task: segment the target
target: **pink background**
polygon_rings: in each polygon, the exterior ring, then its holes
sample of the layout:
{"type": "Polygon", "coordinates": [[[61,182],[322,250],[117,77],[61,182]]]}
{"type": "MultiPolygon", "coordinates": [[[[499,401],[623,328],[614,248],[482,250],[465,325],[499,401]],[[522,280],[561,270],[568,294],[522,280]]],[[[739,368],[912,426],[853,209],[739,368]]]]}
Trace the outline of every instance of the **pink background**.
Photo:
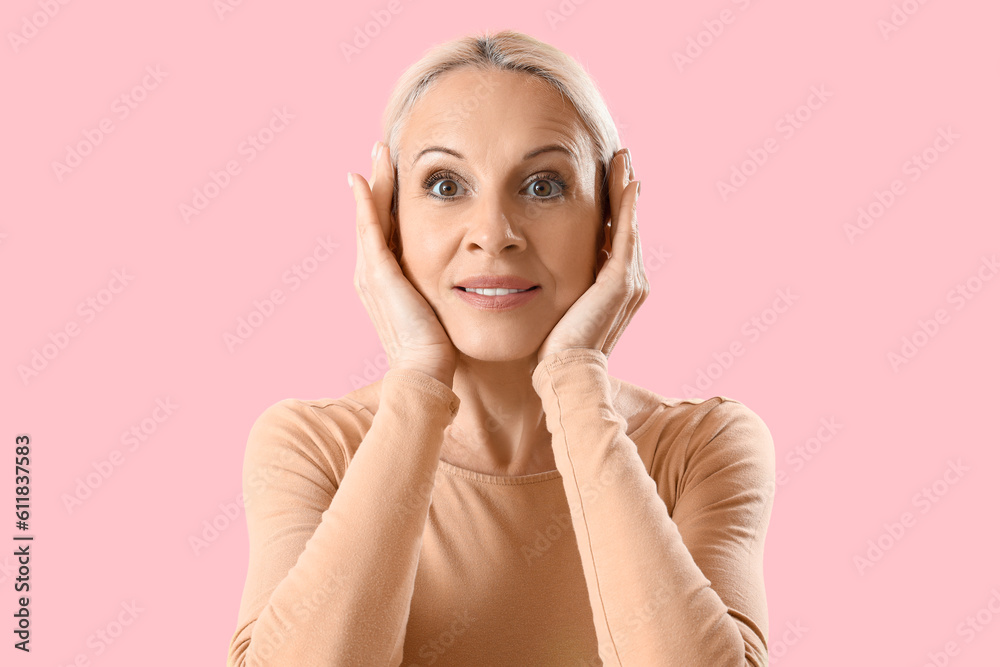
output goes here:
{"type": "Polygon", "coordinates": [[[2,412],[4,527],[0,574],[4,664],[69,665],[81,654],[93,665],[223,665],[248,564],[245,519],[238,501],[246,435],[262,409],[283,398],[337,397],[386,371],[378,338],[352,286],[355,258],[354,206],[344,172],[368,173],[381,112],[396,77],[433,44],[481,29],[514,27],[564,49],[590,69],[605,95],[643,184],[639,222],[651,294],[610,358],[611,374],[668,396],[684,396],[704,372],[697,395],[736,397],[763,417],[774,435],[780,484],[766,544],[772,665],[994,665],[1000,652],[1000,549],[998,541],[996,399],[999,281],[984,259],[998,258],[998,4],[990,3],[731,1],[680,4],[509,0],[489,6],[416,2],[328,4],[243,2],[220,16],[211,0],[176,2],[9,0],[2,11],[3,136],[0,277],[3,285],[2,412]],[[31,655],[13,649],[14,577],[13,438],[31,435],[31,655]],[[188,223],[179,209],[233,159],[241,171],[188,223]],[[284,301],[232,351],[223,337],[276,289],[284,301]],[[240,145],[267,127],[276,108],[294,116],[251,161],[240,145]],[[103,123],[112,128],[70,174],[52,167],[103,123]],[[340,50],[371,22],[373,11],[389,19],[350,60],[340,50]],[[878,197],[892,204],[851,240],[845,230],[864,206],[879,214],[878,197]],[[141,609],[109,646],[97,640],[132,602],[141,609]],[[737,169],[750,175],[726,198],[717,187],[737,169]],[[76,505],[65,505],[88,477],[101,483],[76,505]],[[21,377],[36,351],[51,356],[37,375],[21,377]],[[314,263],[319,237],[338,247],[314,263]],[[792,294],[791,306],[771,311],[780,289],[792,294]],[[297,265],[313,271],[300,283],[284,277],[297,265]],[[177,406],[168,417],[155,407],[168,400],[177,406]],[[693,57],[680,67],[674,56],[689,48],[693,57]],[[145,439],[121,441],[134,426],[145,439]],[[725,357],[735,341],[744,353],[725,357]]]}

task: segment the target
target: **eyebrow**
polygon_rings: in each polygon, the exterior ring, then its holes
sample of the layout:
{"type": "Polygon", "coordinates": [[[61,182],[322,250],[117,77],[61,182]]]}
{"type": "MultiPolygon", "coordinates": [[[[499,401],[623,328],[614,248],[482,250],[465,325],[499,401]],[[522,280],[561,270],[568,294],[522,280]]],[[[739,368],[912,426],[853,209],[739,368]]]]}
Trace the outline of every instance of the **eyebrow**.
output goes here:
{"type": "MultiPolygon", "coordinates": [[[[531,150],[523,156],[522,161],[525,161],[547,152],[561,152],[575,160],[575,156],[570,150],[563,146],[558,144],[551,144],[531,150]]],[[[440,146],[431,146],[420,151],[416,156],[411,164],[411,168],[425,153],[435,152],[439,152],[451,155],[461,160],[465,160],[464,156],[452,149],[440,146]]]]}

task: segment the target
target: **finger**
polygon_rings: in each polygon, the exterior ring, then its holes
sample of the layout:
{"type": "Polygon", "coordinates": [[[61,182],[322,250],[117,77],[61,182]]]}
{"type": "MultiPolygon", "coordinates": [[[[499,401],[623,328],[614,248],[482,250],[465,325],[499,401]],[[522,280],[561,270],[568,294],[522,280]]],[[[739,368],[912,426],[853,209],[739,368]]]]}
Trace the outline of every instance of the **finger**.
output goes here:
{"type": "Polygon", "coordinates": [[[628,173],[628,154],[627,149],[622,149],[616,153],[612,163],[611,183],[609,185],[609,191],[611,207],[611,214],[610,227],[608,231],[610,246],[614,245],[613,239],[617,230],[618,215],[624,191],[629,182],[628,173]]]}
{"type": "Polygon", "coordinates": [[[391,257],[388,250],[384,233],[378,217],[373,196],[367,181],[360,174],[352,173],[353,182],[352,189],[356,203],[356,223],[361,245],[360,249],[366,262],[370,262],[374,265],[391,257]]]}
{"type": "Polygon", "coordinates": [[[608,219],[601,222],[601,227],[598,232],[598,239],[601,244],[601,248],[598,255],[594,273],[595,279],[603,269],[612,253],[612,238],[621,197],[621,182],[624,169],[623,154],[624,148],[614,153],[608,167],[607,186],[609,205],[608,219]]]}
{"type": "MultiPolygon", "coordinates": [[[[354,195],[356,206],[356,223],[355,227],[357,248],[356,253],[356,260],[355,283],[356,287],[360,285],[359,279],[364,275],[365,269],[365,258],[360,211],[360,207],[357,203],[357,196],[354,195]]],[[[353,194],[354,187],[357,182],[357,175],[349,172],[347,178],[353,194]]]]}
{"type": "Polygon", "coordinates": [[[639,307],[645,300],[648,295],[650,287],[646,274],[642,257],[641,240],[638,228],[637,213],[637,203],[641,186],[641,181],[635,181],[635,191],[633,195],[633,205],[631,211],[631,227],[634,232],[628,236],[633,247],[629,253],[629,260],[633,263],[628,272],[634,278],[630,281],[631,295],[625,326],[639,307]]]}
{"type": "Polygon", "coordinates": [[[633,252],[633,238],[632,231],[637,225],[637,194],[640,181],[631,181],[624,189],[618,209],[614,218],[615,222],[612,240],[613,252],[611,261],[627,262],[631,259],[633,252]]]}
{"type": "Polygon", "coordinates": [[[391,239],[392,225],[390,211],[394,177],[392,164],[387,146],[381,142],[377,142],[376,156],[373,168],[373,199],[385,240],[391,239]]]}
{"type": "Polygon", "coordinates": [[[612,224],[617,213],[620,203],[622,191],[621,182],[625,172],[624,167],[624,155],[623,150],[615,153],[611,162],[611,167],[609,177],[610,214],[612,224]]]}

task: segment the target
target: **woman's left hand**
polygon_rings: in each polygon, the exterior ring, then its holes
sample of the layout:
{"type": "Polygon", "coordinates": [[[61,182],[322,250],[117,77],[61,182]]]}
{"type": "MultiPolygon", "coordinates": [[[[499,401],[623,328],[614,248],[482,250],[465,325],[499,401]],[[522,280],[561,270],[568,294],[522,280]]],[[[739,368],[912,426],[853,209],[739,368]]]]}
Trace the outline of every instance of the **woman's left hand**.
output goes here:
{"type": "Polygon", "coordinates": [[[608,356],[635,313],[648,296],[649,284],[645,275],[637,224],[637,204],[639,181],[634,180],[630,156],[626,150],[618,152],[612,161],[609,188],[611,216],[611,256],[599,265],[595,283],[576,300],[551,331],[539,349],[537,359],[539,364],[547,356],[571,348],[586,348],[599,350],[608,356]]]}

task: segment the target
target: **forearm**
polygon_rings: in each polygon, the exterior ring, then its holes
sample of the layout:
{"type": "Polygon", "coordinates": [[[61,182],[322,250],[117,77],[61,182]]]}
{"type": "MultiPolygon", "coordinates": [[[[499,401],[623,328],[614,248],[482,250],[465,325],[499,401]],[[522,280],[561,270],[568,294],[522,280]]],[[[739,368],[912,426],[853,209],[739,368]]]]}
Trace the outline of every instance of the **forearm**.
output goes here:
{"type": "Polygon", "coordinates": [[[579,549],[588,556],[582,559],[604,665],[712,667],[744,664],[744,642],[735,622],[691,556],[644,466],[620,427],[598,429],[594,423],[586,430],[570,427],[553,433],[556,462],[562,474],[579,549]],[[606,444],[604,449],[587,447],[599,441],[606,444]]]}
{"type": "Polygon", "coordinates": [[[402,656],[402,645],[419,554],[445,427],[450,423],[458,404],[431,378],[415,371],[391,371],[384,377],[380,405],[373,421],[311,538],[283,580],[277,585],[252,627],[252,639],[236,665],[255,666],[330,664],[398,664],[402,656]]]}
{"type": "Polygon", "coordinates": [[[555,356],[534,378],[543,402],[557,466],[561,473],[582,560],[602,659],[605,665],[682,665],[687,667],[745,665],[748,651],[740,627],[691,554],[626,430],[625,420],[614,411],[606,370],[585,352],[567,351],[555,356]]]}

